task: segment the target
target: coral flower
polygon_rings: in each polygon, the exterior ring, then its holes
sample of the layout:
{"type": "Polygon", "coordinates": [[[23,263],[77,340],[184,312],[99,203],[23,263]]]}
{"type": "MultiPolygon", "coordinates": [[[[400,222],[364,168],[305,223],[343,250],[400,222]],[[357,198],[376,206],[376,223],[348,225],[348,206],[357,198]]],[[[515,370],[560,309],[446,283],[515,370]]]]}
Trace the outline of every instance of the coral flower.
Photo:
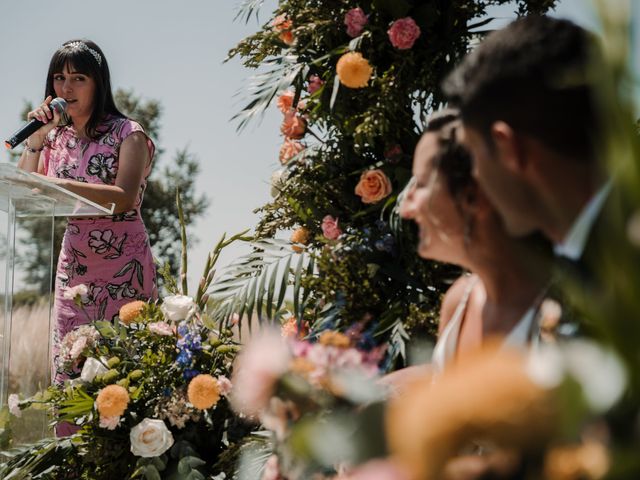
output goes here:
{"type": "MultiPolygon", "coordinates": [[[[295,244],[301,244],[306,245],[310,238],[310,233],[305,227],[300,227],[293,232],[290,238],[290,241],[295,244]]],[[[297,245],[295,245],[292,247],[295,252],[300,253],[303,251],[303,248],[297,245]]]]}
{"type": "Polygon", "coordinates": [[[344,85],[350,88],[361,88],[366,87],[371,77],[373,70],[367,59],[364,58],[360,52],[347,52],[337,61],[337,72],[340,82],[344,85]]]}
{"type": "Polygon", "coordinates": [[[279,38],[284,43],[289,46],[293,44],[295,40],[292,30],[293,25],[291,20],[287,19],[285,14],[278,15],[273,21],[272,25],[276,31],[280,32],[279,38]]]}
{"type": "Polygon", "coordinates": [[[395,21],[387,32],[391,43],[396,48],[403,50],[412,48],[415,42],[422,32],[414,20],[410,17],[406,17],[395,21]]]}
{"type": "Polygon", "coordinates": [[[121,307],[119,313],[120,322],[126,325],[133,323],[136,319],[142,312],[146,304],[146,302],[138,300],[138,301],[129,302],[121,307]]]}
{"type": "Polygon", "coordinates": [[[362,173],[360,180],[355,189],[355,193],[360,196],[363,203],[375,203],[385,198],[391,193],[392,189],[390,181],[383,171],[377,169],[373,170],[368,170],[362,173]]]}
{"type": "Polygon", "coordinates": [[[199,374],[190,381],[187,392],[189,401],[194,407],[200,410],[205,410],[210,408],[216,404],[220,397],[220,392],[218,382],[215,378],[207,374],[199,374]]]}
{"type": "Polygon", "coordinates": [[[305,133],[307,124],[304,118],[296,113],[294,110],[290,110],[286,113],[285,113],[283,122],[281,126],[281,132],[285,137],[293,139],[299,139],[303,137],[305,133]]]}
{"type": "Polygon", "coordinates": [[[319,343],[326,346],[332,346],[340,348],[348,348],[351,343],[350,338],[346,335],[339,332],[333,331],[324,331],[319,338],[319,343]]]}
{"type": "Polygon", "coordinates": [[[125,411],[130,399],[128,392],[123,386],[113,384],[115,385],[108,385],[100,391],[96,399],[96,405],[101,417],[112,417],[121,416],[125,411]]]}
{"type": "Polygon", "coordinates": [[[303,151],[306,147],[303,143],[289,138],[285,138],[285,140],[280,149],[279,156],[280,163],[284,165],[288,163],[291,159],[303,151]]]}

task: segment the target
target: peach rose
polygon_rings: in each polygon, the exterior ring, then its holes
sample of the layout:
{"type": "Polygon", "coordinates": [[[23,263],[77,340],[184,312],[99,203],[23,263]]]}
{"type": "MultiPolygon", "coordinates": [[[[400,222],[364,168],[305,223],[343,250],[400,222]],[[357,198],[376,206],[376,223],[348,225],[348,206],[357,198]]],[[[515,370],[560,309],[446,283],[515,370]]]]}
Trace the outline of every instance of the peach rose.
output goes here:
{"type": "Polygon", "coordinates": [[[391,183],[383,171],[377,169],[372,170],[368,170],[362,173],[360,180],[355,189],[355,193],[360,196],[363,203],[375,203],[387,197],[392,191],[391,183]]]}
{"type": "Polygon", "coordinates": [[[279,154],[279,158],[280,162],[284,165],[288,163],[292,158],[302,152],[306,148],[304,144],[298,141],[293,140],[289,138],[285,138],[285,140],[281,147],[279,154]]]}
{"type": "Polygon", "coordinates": [[[335,240],[343,233],[339,227],[338,223],[338,219],[328,215],[323,218],[322,222],[321,227],[323,234],[326,238],[330,240],[335,240]]]}
{"type": "Polygon", "coordinates": [[[290,110],[286,113],[285,113],[283,122],[281,126],[281,132],[285,137],[295,139],[299,139],[303,137],[305,133],[306,129],[306,122],[304,118],[296,113],[294,110],[290,110]]]}
{"type": "Polygon", "coordinates": [[[293,33],[291,30],[293,25],[291,20],[287,19],[285,13],[280,15],[276,16],[272,23],[275,31],[280,32],[279,38],[284,43],[289,46],[293,44],[295,40],[293,33]]]}

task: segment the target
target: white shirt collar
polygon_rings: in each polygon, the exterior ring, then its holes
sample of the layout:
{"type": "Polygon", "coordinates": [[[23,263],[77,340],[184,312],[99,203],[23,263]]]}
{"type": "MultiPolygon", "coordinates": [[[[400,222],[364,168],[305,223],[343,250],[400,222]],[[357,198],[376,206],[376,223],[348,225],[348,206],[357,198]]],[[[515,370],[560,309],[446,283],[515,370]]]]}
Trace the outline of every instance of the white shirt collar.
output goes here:
{"type": "Polygon", "coordinates": [[[577,217],[568,233],[562,242],[554,246],[554,253],[558,256],[563,256],[575,261],[579,260],[582,256],[588,239],[596,219],[601,211],[612,187],[612,181],[608,180],[600,189],[588,202],[577,217]]]}

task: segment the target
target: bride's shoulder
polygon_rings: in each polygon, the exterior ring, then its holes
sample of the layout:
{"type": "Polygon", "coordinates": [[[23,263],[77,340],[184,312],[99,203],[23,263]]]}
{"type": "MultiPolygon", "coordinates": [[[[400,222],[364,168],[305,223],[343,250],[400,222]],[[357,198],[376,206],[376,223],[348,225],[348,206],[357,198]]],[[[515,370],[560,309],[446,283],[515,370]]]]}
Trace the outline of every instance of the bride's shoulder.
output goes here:
{"type": "Polygon", "coordinates": [[[455,280],[444,296],[441,304],[439,325],[438,328],[440,334],[450,321],[451,321],[460,305],[467,302],[471,291],[478,280],[478,276],[471,274],[465,274],[455,280]]]}

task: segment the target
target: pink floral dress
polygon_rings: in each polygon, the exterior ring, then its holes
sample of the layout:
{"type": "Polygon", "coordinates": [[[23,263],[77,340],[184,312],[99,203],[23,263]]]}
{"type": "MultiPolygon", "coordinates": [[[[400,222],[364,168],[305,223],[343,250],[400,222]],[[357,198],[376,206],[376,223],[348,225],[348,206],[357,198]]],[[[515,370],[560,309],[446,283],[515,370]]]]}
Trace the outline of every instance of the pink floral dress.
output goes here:
{"type": "MultiPolygon", "coordinates": [[[[54,370],[54,382],[61,383],[70,372],[64,372],[59,366],[58,359],[61,341],[68,332],[93,320],[111,320],[118,312],[121,306],[134,300],[146,300],[157,296],[155,267],[147,233],[140,214],[140,208],[151,167],[151,160],[145,170],[134,209],[129,211],[111,216],[88,218],[69,218],[63,239],[55,278],[54,370]],[[65,290],[80,284],[87,285],[88,293],[82,302],[82,307],[78,307],[73,300],[64,298],[65,290]]],[[[118,170],[118,159],[121,143],[134,132],[144,132],[139,124],[126,118],[111,116],[100,127],[101,137],[97,140],[80,139],[72,126],[59,127],[50,132],[43,151],[44,169],[47,176],[70,179],[95,184],[114,184],[118,170]]],[[[155,148],[151,140],[147,138],[147,145],[152,159],[155,148]]]]}

